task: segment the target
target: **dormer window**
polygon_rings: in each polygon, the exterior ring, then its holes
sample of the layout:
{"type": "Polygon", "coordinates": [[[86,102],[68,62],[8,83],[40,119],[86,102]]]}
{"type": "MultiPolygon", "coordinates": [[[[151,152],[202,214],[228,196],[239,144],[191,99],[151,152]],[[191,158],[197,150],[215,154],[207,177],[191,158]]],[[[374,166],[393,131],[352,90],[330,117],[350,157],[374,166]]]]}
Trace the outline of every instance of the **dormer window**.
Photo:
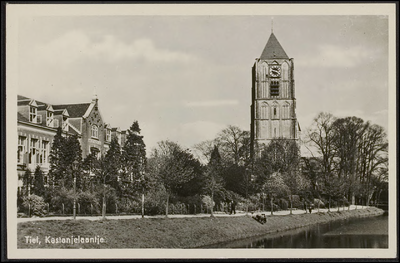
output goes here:
{"type": "Polygon", "coordinates": [[[46,126],[49,127],[54,127],[54,122],[53,124],[54,117],[54,113],[50,111],[47,111],[46,116],[46,126]]]}
{"type": "Polygon", "coordinates": [[[68,131],[68,117],[64,116],[63,117],[62,130],[64,131],[68,131]]]}
{"type": "Polygon", "coordinates": [[[35,123],[37,123],[37,108],[32,106],[30,106],[29,118],[30,122],[35,123]]]}
{"type": "Polygon", "coordinates": [[[106,140],[107,142],[111,142],[111,131],[112,130],[108,129],[106,131],[106,140]]]}
{"type": "Polygon", "coordinates": [[[96,125],[92,125],[91,130],[91,137],[96,138],[98,138],[98,126],[96,125]]]}

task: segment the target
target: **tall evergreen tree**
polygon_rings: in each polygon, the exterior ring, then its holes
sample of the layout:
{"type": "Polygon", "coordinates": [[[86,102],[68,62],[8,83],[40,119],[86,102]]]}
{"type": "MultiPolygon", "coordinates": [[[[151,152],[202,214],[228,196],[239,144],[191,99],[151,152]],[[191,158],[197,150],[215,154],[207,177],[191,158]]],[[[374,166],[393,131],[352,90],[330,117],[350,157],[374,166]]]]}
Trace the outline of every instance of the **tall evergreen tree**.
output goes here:
{"type": "Polygon", "coordinates": [[[141,129],[139,128],[139,124],[136,120],[132,125],[127,131],[127,135],[125,143],[122,150],[122,154],[121,158],[122,162],[121,187],[122,192],[125,197],[132,197],[135,191],[139,188],[143,188],[144,180],[144,173],[146,165],[146,148],[143,138],[140,134],[141,129]]]}
{"type": "Polygon", "coordinates": [[[108,151],[107,151],[103,160],[104,164],[103,166],[105,170],[105,180],[106,184],[108,184],[116,190],[117,190],[117,194],[120,190],[119,189],[118,177],[121,170],[121,148],[118,142],[117,138],[114,137],[111,141],[110,147],[108,151]]]}
{"type": "Polygon", "coordinates": [[[63,180],[63,175],[65,171],[63,166],[62,163],[63,155],[63,151],[65,144],[65,139],[62,135],[62,131],[61,127],[58,127],[56,134],[53,140],[51,150],[49,156],[50,161],[49,180],[49,184],[51,188],[53,188],[62,187],[63,180]]]}
{"type": "Polygon", "coordinates": [[[34,173],[33,188],[33,194],[43,197],[44,197],[45,193],[44,178],[43,173],[40,167],[41,166],[37,166],[34,173]]]}
{"type": "Polygon", "coordinates": [[[82,188],[82,174],[81,170],[82,166],[82,151],[80,143],[78,139],[77,135],[67,136],[63,149],[62,162],[62,166],[65,171],[63,180],[65,187],[69,188],[73,188],[74,177],[76,177],[76,184],[78,189],[82,188]]]}

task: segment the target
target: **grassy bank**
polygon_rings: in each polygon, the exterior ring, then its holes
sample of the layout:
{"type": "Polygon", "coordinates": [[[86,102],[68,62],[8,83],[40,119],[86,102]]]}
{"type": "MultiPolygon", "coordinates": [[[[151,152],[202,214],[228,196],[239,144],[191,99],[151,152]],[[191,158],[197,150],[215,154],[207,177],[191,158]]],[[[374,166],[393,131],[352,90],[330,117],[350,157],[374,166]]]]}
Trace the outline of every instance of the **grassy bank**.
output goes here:
{"type": "Polygon", "coordinates": [[[308,225],[353,217],[362,217],[382,214],[383,210],[371,207],[367,209],[324,213],[304,214],[281,216],[269,216],[266,224],[261,224],[249,216],[237,217],[193,218],[184,218],[130,219],[95,221],[84,220],[42,221],[18,223],[18,248],[193,248],[243,238],[266,234],[273,232],[288,230],[308,225]]]}

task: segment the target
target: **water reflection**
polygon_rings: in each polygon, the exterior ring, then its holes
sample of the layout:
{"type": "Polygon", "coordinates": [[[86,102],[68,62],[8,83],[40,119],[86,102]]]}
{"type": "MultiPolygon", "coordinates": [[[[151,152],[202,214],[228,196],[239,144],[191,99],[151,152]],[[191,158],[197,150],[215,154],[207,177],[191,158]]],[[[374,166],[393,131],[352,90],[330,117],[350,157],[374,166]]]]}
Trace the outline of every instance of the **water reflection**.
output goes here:
{"type": "Polygon", "coordinates": [[[209,248],[388,248],[388,216],[379,216],[366,218],[344,220],[287,231],[280,233],[268,234],[267,236],[241,240],[237,241],[210,246],[209,248]]]}

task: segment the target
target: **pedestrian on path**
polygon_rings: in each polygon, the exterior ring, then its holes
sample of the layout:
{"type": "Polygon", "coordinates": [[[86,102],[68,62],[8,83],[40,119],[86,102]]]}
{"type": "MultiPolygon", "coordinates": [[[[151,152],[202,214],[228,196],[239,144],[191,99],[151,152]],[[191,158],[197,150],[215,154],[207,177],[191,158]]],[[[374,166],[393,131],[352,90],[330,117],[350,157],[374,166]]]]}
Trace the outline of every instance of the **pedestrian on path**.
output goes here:
{"type": "Polygon", "coordinates": [[[232,213],[236,214],[235,206],[235,202],[233,200],[231,203],[231,215],[232,213]]]}
{"type": "Polygon", "coordinates": [[[314,206],[311,202],[309,205],[309,213],[311,214],[314,207],[314,206]]]}

